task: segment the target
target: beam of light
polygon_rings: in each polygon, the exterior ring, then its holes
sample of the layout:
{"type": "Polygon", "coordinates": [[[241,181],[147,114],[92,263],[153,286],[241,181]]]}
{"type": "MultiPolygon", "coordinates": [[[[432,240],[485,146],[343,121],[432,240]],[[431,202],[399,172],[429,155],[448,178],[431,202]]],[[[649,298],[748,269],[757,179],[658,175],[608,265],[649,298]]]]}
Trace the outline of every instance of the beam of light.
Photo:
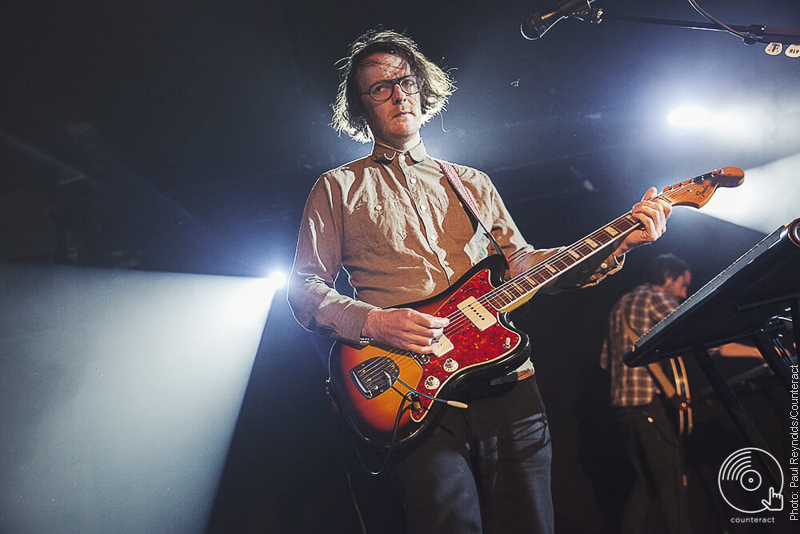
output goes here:
{"type": "Polygon", "coordinates": [[[667,115],[667,123],[674,128],[693,131],[708,138],[725,144],[730,143],[750,143],[763,141],[769,128],[775,123],[771,112],[758,105],[752,104],[747,106],[741,105],[735,105],[719,108],[710,108],[696,105],[676,108],[667,115]]]}
{"type": "Polygon", "coordinates": [[[667,121],[671,126],[682,128],[689,128],[696,129],[708,127],[711,122],[711,113],[705,108],[698,106],[688,106],[675,109],[668,114],[667,121]]]}
{"type": "Polygon", "coordinates": [[[704,213],[742,226],[766,233],[770,232],[782,225],[800,217],[800,189],[797,185],[800,166],[800,153],[757,167],[745,169],[745,182],[737,188],[729,191],[721,191],[724,195],[716,194],[703,209],[704,213]]]}
{"type": "Polygon", "coordinates": [[[274,291],[274,284],[260,279],[59,267],[12,266],[0,264],[0,356],[0,382],[3,408],[0,412],[0,433],[4,438],[0,462],[0,531],[10,534],[34,532],[131,533],[177,534],[203,532],[209,516],[274,291]]]}
{"type": "Polygon", "coordinates": [[[281,271],[275,271],[267,277],[247,280],[243,280],[240,287],[235,291],[231,293],[227,306],[226,322],[230,323],[253,322],[264,324],[275,292],[284,285],[286,277],[281,271]]]}

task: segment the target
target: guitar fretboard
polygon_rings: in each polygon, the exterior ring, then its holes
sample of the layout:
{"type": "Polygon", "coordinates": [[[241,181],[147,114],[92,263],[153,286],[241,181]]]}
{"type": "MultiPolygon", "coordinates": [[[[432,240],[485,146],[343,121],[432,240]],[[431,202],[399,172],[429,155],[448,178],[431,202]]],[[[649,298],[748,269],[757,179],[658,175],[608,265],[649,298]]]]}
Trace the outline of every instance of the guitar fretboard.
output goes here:
{"type": "Polygon", "coordinates": [[[516,303],[521,303],[530,294],[590,257],[607,245],[635,230],[640,224],[629,212],[600,229],[553,255],[486,294],[486,302],[497,310],[508,311],[516,307],[516,303]]]}
{"type": "MultiPolygon", "coordinates": [[[[536,290],[597,253],[616,240],[624,237],[642,225],[628,212],[600,229],[546,259],[486,294],[482,301],[499,311],[510,311],[525,302],[536,290]]],[[[708,173],[669,187],[653,200],[660,199],[672,204],[677,197],[689,193],[712,173],[708,173]]],[[[697,195],[706,195],[707,191],[702,186],[697,195]]]]}

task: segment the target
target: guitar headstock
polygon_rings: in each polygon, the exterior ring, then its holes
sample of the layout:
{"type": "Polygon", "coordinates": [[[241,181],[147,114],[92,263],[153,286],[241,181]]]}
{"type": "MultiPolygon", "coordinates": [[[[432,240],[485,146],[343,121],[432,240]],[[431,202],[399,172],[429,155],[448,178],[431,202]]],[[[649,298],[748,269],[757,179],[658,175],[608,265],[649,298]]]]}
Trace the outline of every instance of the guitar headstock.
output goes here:
{"type": "Polygon", "coordinates": [[[664,198],[674,205],[682,205],[700,208],[708,202],[718,187],[732,188],[741,185],[744,180],[744,171],[736,167],[724,167],[671,186],[664,189],[660,196],[664,198]]]}

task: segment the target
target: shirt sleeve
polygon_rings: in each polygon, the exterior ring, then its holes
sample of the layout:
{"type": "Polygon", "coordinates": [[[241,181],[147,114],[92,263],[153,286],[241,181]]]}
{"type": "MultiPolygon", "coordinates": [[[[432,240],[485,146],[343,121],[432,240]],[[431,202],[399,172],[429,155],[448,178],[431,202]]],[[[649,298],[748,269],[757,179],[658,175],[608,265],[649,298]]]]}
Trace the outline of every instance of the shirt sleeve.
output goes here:
{"type": "Polygon", "coordinates": [[[305,328],[321,335],[353,342],[358,342],[368,313],[377,307],[341,294],[333,287],[341,267],[342,231],[341,192],[324,174],[313,187],[306,203],[299,232],[294,264],[288,282],[287,298],[296,320],[305,328]]]}

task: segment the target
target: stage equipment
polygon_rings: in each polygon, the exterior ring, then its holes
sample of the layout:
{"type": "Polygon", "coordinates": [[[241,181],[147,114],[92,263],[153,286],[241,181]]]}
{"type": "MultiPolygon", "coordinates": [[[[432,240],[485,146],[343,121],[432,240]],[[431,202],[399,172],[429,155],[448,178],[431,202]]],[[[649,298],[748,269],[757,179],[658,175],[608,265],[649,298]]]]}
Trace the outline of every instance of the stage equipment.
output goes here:
{"type": "Polygon", "coordinates": [[[790,341],[793,336],[796,354],[799,334],[796,329],[800,323],[800,218],[777,229],[715,277],[637,341],[624,358],[626,364],[634,368],[681,354],[694,356],[739,429],[752,446],[769,450],[764,440],[709,354],[709,349],[731,342],[749,342],[755,344],[782,385],[791,389],[791,359],[785,351],[779,353],[773,341],[781,336],[790,341]]]}
{"type": "Polygon", "coordinates": [[[727,32],[737,36],[746,44],[763,43],[769,45],[766,52],[771,55],[778,55],[783,48],[776,43],[791,45],[785,50],[788,56],[795,57],[800,54],[800,29],[751,24],[746,26],[725,24],[716,19],[703,10],[695,2],[689,1],[697,11],[711,22],[697,22],[623,15],[606,14],[602,8],[591,8],[589,4],[592,0],[563,0],[550,12],[537,11],[527,15],[519,27],[523,37],[529,40],[536,40],[542,37],[551,27],[564,18],[570,17],[584,22],[599,23],[605,20],[613,20],[678,27],[692,29],[727,32]]]}

